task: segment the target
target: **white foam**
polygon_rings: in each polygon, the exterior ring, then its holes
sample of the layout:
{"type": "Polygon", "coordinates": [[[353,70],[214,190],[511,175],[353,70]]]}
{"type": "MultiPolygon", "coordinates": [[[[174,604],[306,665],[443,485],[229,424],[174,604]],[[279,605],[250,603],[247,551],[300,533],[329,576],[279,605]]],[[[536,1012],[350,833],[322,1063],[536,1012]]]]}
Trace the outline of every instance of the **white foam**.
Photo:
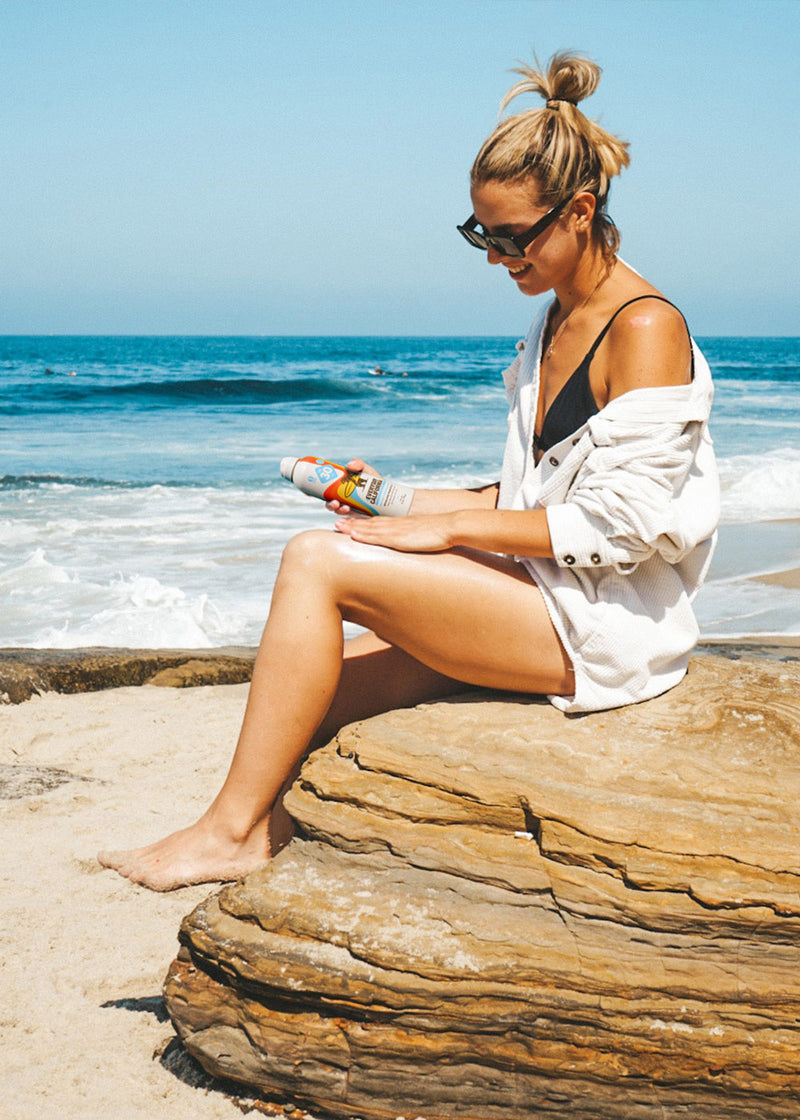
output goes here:
{"type": "Polygon", "coordinates": [[[694,604],[702,638],[739,638],[774,635],[800,636],[800,592],[794,589],[762,584],[748,580],[709,582],[701,590],[694,604]]]}
{"type": "Polygon", "coordinates": [[[783,448],[760,454],[737,455],[718,459],[721,488],[723,521],[730,522],[767,521],[800,516],[800,451],[793,448],[783,448]]]}
{"type": "Polygon", "coordinates": [[[37,548],[31,556],[20,564],[0,571],[0,593],[7,597],[19,597],[23,595],[43,596],[48,588],[55,584],[69,583],[71,578],[65,570],[47,561],[43,548],[37,548]]]}
{"type": "Polygon", "coordinates": [[[108,595],[115,603],[83,619],[70,616],[59,625],[42,629],[36,637],[36,646],[47,648],[71,648],[89,646],[111,646],[141,648],[208,648],[229,642],[217,614],[206,598],[192,599],[174,589],[165,589],[167,593],[162,598],[151,594],[142,600],[135,593],[128,598],[118,593],[108,595]]]}
{"type": "MultiPolygon", "coordinates": [[[[151,486],[146,488],[55,484],[0,493],[0,645],[73,647],[87,645],[201,648],[229,644],[256,644],[261,634],[282,549],[291,536],[305,527],[332,527],[333,521],[323,505],[277,479],[263,488],[151,486]]],[[[739,586],[744,576],[800,564],[800,543],[787,520],[783,529],[769,518],[796,517],[800,509],[800,451],[788,450],[720,459],[725,527],[707,591],[697,604],[705,634],[798,632],[800,592],[754,584],[739,586]]],[[[477,449],[474,466],[445,462],[422,449],[417,463],[405,463],[402,477],[412,485],[449,487],[484,484],[498,475],[482,468],[477,449]],[[426,470],[427,461],[438,463],[433,473],[426,470]]]]}

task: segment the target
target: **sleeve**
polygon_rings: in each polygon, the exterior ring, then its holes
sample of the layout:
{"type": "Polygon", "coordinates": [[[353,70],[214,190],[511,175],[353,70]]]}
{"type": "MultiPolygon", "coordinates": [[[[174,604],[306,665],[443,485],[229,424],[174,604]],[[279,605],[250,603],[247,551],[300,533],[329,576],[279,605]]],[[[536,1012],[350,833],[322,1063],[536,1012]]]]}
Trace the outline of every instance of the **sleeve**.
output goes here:
{"type": "Polygon", "coordinates": [[[707,515],[687,519],[683,514],[685,504],[679,500],[690,478],[703,428],[697,421],[659,426],[656,435],[643,436],[640,428],[617,431],[607,445],[593,446],[581,463],[562,500],[545,506],[555,561],[559,566],[596,568],[610,565],[623,574],[630,571],[657,552],[671,565],[678,562],[714,529],[719,510],[710,507],[707,515]]]}

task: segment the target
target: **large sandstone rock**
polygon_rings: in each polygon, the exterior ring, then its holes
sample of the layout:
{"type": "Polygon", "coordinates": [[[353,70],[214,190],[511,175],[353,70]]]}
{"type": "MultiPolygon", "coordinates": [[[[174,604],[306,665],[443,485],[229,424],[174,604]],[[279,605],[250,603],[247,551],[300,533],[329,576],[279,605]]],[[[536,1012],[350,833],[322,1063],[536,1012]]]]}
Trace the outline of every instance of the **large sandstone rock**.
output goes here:
{"type": "Polygon", "coordinates": [[[663,698],[613,712],[568,719],[543,702],[484,695],[394,712],[349,727],[308,761],[289,799],[302,833],[270,865],[205,901],[182,922],[180,953],[165,982],[168,1008],[181,1038],[208,1071],[336,1117],[504,1118],[777,1120],[800,1115],[800,665],[696,658],[684,683],[663,698]]]}

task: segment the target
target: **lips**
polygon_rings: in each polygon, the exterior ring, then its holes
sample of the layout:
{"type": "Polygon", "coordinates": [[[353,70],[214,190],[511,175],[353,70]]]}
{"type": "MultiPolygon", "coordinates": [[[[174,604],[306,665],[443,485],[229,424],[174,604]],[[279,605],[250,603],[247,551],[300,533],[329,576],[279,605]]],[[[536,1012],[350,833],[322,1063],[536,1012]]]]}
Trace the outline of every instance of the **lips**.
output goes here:
{"type": "Polygon", "coordinates": [[[525,264],[520,267],[514,268],[508,267],[508,271],[511,278],[517,280],[523,276],[529,269],[531,265],[525,264]]]}

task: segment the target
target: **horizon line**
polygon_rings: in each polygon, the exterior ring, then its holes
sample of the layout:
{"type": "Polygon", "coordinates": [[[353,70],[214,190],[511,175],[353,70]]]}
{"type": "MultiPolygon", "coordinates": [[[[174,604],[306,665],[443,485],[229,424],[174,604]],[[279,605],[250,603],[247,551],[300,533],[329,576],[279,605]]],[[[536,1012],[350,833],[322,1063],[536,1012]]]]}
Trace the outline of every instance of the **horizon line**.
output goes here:
{"type": "MultiPolygon", "coordinates": [[[[340,333],[217,333],[195,332],[34,332],[0,333],[0,339],[41,338],[140,338],[144,339],[171,338],[217,339],[224,338],[253,339],[321,339],[340,338],[363,339],[485,339],[489,338],[506,339],[520,337],[518,331],[510,334],[500,333],[483,334],[471,333],[387,333],[383,334],[346,332],[340,333]]],[[[800,334],[733,333],[719,334],[700,333],[692,336],[698,339],[738,338],[743,339],[800,340],[800,334]]]]}

